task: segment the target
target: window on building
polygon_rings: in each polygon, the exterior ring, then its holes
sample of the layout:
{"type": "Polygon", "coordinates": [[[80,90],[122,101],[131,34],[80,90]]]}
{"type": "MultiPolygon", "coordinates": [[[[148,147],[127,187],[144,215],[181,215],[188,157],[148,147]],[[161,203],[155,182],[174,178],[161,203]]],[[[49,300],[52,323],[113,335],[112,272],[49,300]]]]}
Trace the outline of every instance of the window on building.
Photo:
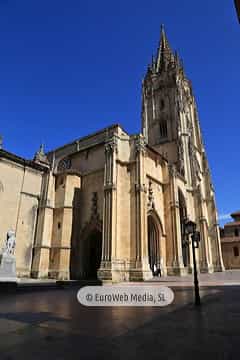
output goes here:
{"type": "Polygon", "coordinates": [[[235,236],[238,237],[239,235],[239,229],[237,227],[234,231],[235,236]]]}
{"type": "Polygon", "coordinates": [[[162,138],[166,138],[167,136],[167,122],[164,120],[163,119],[160,123],[160,137],[162,138]]]}
{"type": "Polygon", "coordinates": [[[234,255],[236,257],[240,256],[239,255],[239,248],[235,246],[233,249],[234,255]]]}
{"type": "Polygon", "coordinates": [[[58,229],[62,228],[61,227],[61,222],[58,222],[58,229]]]}
{"type": "Polygon", "coordinates": [[[161,98],[160,105],[160,109],[163,110],[165,106],[164,100],[162,99],[161,98]]]}

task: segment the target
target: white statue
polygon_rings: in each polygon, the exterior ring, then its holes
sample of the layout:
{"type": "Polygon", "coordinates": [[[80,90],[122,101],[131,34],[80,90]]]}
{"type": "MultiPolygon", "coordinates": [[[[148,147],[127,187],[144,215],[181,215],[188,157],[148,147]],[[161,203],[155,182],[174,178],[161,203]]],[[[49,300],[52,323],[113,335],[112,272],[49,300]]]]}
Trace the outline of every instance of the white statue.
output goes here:
{"type": "Polygon", "coordinates": [[[3,254],[10,255],[14,255],[15,245],[16,247],[16,241],[15,232],[11,230],[10,229],[7,233],[7,237],[5,243],[5,245],[2,250],[3,254]]]}
{"type": "Polygon", "coordinates": [[[17,281],[16,270],[16,260],[14,256],[13,257],[16,243],[15,232],[10,230],[7,232],[7,236],[5,242],[5,243],[2,249],[2,253],[0,255],[0,283],[3,282],[15,282],[17,281]]]}

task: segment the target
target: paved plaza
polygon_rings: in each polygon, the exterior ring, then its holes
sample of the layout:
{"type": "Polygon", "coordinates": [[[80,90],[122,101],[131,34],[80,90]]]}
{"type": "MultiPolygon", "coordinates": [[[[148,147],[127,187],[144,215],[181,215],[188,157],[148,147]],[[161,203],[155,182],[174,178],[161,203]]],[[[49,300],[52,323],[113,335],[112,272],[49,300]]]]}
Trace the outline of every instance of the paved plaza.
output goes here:
{"type": "MultiPolygon", "coordinates": [[[[174,303],[164,308],[140,307],[131,308],[129,307],[87,308],[80,305],[76,298],[78,287],[63,289],[52,289],[41,291],[20,291],[16,294],[1,295],[0,306],[0,360],[25,359],[49,359],[53,360],[70,359],[178,359],[202,359],[240,359],[239,345],[240,333],[240,286],[230,284],[236,283],[240,277],[240,272],[236,271],[223,274],[201,275],[200,283],[208,279],[211,285],[201,287],[202,307],[196,308],[193,304],[193,290],[190,284],[192,279],[190,275],[181,281],[189,286],[172,286],[175,294],[174,303]],[[227,280],[229,284],[216,285],[227,280]]],[[[156,286],[162,283],[170,285],[172,277],[151,282],[156,286]]],[[[173,283],[179,279],[174,279],[173,283]]]]}

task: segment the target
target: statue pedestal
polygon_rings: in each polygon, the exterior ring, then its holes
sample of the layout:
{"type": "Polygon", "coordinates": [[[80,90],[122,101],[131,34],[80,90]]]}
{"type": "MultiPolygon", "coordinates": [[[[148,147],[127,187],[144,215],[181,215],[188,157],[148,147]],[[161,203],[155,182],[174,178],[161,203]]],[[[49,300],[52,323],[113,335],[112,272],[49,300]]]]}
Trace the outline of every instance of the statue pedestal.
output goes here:
{"type": "Polygon", "coordinates": [[[17,282],[16,271],[16,261],[14,256],[7,254],[3,253],[1,254],[0,255],[0,283],[3,282],[17,282]]]}

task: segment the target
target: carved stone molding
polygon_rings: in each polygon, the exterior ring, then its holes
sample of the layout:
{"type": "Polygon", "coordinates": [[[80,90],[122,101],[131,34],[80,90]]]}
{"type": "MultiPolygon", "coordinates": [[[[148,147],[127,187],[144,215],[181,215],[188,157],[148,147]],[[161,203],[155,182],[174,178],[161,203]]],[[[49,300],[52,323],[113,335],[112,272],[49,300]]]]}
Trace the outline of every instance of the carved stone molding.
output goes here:
{"type": "Polygon", "coordinates": [[[118,153],[118,139],[116,135],[113,135],[113,136],[106,140],[105,145],[105,151],[107,154],[110,153],[118,153]]]}
{"type": "Polygon", "coordinates": [[[143,154],[147,153],[146,152],[146,141],[144,137],[140,135],[135,139],[135,150],[136,154],[142,153],[143,154]]]}
{"type": "Polygon", "coordinates": [[[171,201],[170,204],[170,206],[172,209],[179,208],[179,201],[171,201]]]}
{"type": "Polygon", "coordinates": [[[153,191],[152,185],[152,181],[150,179],[149,183],[148,194],[148,209],[150,210],[155,208],[155,201],[153,191]]]}
{"type": "Polygon", "coordinates": [[[207,221],[206,217],[201,217],[199,220],[200,223],[206,223],[207,225],[207,221]]]}
{"type": "Polygon", "coordinates": [[[192,172],[193,180],[195,183],[201,180],[201,168],[197,158],[196,151],[196,150],[193,144],[191,139],[190,138],[189,145],[189,153],[190,159],[192,166],[192,172]]]}
{"type": "Polygon", "coordinates": [[[183,144],[181,139],[179,139],[178,142],[178,156],[177,169],[181,176],[182,175],[184,178],[185,174],[184,157],[184,149],[183,144]]]}
{"type": "Polygon", "coordinates": [[[92,200],[91,215],[92,218],[99,218],[98,207],[98,194],[97,192],[93,192],[92,196],[92,200]]]}
{"type": "Polygon", "coordinates": [[[104,190],[105,192],[108,191],[117,190],[117,189],[116,185],[112,183],[109,183],[104,186],[104,190]]]}
{"type": "Polygon", "coordinates": [[[135,191],[138,192],[142,192],[147,193],[147,190],[145,184],[141,185],[143,184],[135,184],[135,191]]]}
{"type": "Polygon", "coordinates": [[[177,175],[177,170],[176,165],[172,164],[170,165],[168,165],[169,173],[171,177],[176,177],[177,175]]]}

